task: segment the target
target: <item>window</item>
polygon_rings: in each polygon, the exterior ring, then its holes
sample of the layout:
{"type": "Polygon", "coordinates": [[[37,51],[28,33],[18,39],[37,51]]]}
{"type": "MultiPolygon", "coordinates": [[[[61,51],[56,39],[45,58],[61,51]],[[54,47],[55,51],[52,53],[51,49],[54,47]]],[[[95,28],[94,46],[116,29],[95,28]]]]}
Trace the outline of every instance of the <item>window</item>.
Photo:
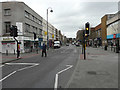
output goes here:
{"type": "Polygon", "coordinates": [[[40,20],[39,19],[39,24],[42,25],[42,21],[40,20]]]}
{"type": "Polygon", "coordinates": [[[29,14],[26,10],[25,12],[25,17],[29,17],[28,18],[30,17],[30,12],[29,14]]]}
{"type": "Polygon", "coordinates": [[[10,11],[12,10],[10,9],[4,9],[5,16],[6,15],[11,15],[10,11]]]}
{"type": "Polygon", "coordinates": [[[32,19],[34,22],[34,18],[35,18],[32,14],[32,19]]]}
{"type": "Polygon", "coordinates": [[[28,32],[30,29],[30,25],[29,24],[25,24],[25,32],[28,32]]]}
{"type": "Polygon", "coordinates": [[[5,22],[5,31],[6,33],[10,33],[11,22],[5,22]]]}
{"type": "Polygon", "coordinates": [[[39,35],[43,36],[42,35],[42,29],[39,29],[39,35]]]}

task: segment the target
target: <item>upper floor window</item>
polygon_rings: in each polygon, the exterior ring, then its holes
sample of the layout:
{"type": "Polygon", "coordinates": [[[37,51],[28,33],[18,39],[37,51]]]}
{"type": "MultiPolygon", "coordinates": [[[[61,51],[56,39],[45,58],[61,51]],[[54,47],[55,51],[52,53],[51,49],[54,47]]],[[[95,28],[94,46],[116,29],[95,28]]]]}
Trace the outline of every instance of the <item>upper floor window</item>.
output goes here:
{"type": "Polygon", "coordinates": [[[30,17],[30,12],[29,14],[26,10],[25,12],[25,17],[29,17],[28,18],[30,17]]]}
{"type": "Polygon", "coordinates": [[[5,22],[5,31],[6,33],[10,33],[11,22],[5,22]]]}
{"type": "Polygon", "coordinates": [[[42,37],[42,29],[39,29],[39,33],[42,37]]]}
{"type": "Polygon", "coordinates": [[[25,24],[25,32],[26,32],[30,31],[30,25],[29,24],[25,24]]]}
{"type": "Polygon", "coordinates": [[[42,25],[42,21],[40,20],[39,19],[39,24],[42,25]]]}
{"type": "Polygon", "coordinates": [[[4,15],[11,15],[11,9],[4,9],[4,15]]]}

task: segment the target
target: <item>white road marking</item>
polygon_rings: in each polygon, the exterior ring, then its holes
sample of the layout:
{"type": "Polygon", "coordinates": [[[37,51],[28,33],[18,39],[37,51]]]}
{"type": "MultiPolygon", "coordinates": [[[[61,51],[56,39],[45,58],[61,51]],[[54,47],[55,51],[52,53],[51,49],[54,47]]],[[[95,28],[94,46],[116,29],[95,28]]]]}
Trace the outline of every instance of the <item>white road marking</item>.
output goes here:
{"type": "Polygon", "coordinates": [[[62,70],[56,74],[55,79],[54,90],[57,90],[58,86],[58,75],[67,70],[73,67],[73,65],[65,65],[68,66],[67,68],[62,70]]]}
{"type": "Polygon", "coordinates": [[[4,64],[11,65],[40,65],[37,63],[6,63],[4,64]]]}
{"type": "Polygon", "coordinates": [[[36,66],[39,65],[38,63],[37,65],[35,65],[27,67],[17,70],[18,71],[20,71],[31,68],[36,66]]]}
{"type": "Polygon", "coordinates": [[[12,75],[16,73],[18,71],[15,71],[11,73],[2,79],[0,81],[1,82],[12,75]]]}
{"type": "Polygon", "coordinates": [[[4,66],[5,65],[1,65],[0,68],[4,66]]]}
{"type": "MultiPolygon", "coordinates": [[[[9,77],[17,72],[27,69],[34,67],[40,64],[36,63],[5,63],[8,65],[33,65],[31,66],[30,66],[23,68],[17,70],[4,77],[3,79],[0,79],[0,83],[1,82],[9,77]]],[[[5,65],[1,65],[1,67],[3,66],[5,65]]]]}

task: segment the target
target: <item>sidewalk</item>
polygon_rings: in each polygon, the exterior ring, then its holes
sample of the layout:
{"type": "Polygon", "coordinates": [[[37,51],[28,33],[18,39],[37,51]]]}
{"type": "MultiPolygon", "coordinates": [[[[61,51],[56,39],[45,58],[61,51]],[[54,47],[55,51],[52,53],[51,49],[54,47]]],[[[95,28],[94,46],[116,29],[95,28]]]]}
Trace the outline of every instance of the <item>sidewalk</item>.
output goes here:
{"type": "Polygon", "coordinates": [[[67,88],[118,88],[118,54],[114,53],[115,52],[104,51],[103,49],[99,48],[93,48],[89,47],[88,49],[87,47],[87,59],[85,60],[83,60],[83,56],[85,56],[81,54],[74,72],[66,87],[67,88]]]}
{"type": "MultiPolygon", "coordinates": [[[[16,55],[12,54],[5,55],[7,54],[1,54],[0,52],[0,56],[2,60],[0,63],[4,63],[3,64],[7,62],[15,61],[16,60],[20,60],[18,59],[17,59],[17,55],[15,54],[16,55]]],[[[41,51],[38,51],[38,54],[37,52],[23,53],[20,54],[20,59],[29,58],[34,56],[41,55],[41,51]]]]}

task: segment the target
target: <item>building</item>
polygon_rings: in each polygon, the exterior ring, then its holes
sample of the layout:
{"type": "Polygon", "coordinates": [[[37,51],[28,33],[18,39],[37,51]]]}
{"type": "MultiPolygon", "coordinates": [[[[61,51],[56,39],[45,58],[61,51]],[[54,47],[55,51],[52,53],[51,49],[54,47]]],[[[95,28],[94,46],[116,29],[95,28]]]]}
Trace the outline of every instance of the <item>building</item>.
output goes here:
{"type": "Polygon", "coordinates": [[[116,13],[116,15],[115,13],[113,17],[107,20],[107,41],[109,46],[111,46],[112,43],[114,46],[115,46],[119,45],[120,47],[120,42],[119,44],[120,40],[120,28],[119,30],[120,26],[119,23],[120,25],[120,16],[119,18],[120,14],[120,11],[116,13]]]}
{"type": "Polygon", "coordinates": [[[96,26],[95,29],[96,36],[95,41],[97,46],[101,46],[102,45],[102,41],[101,36],[102,36],[101,29],[101,24],[100,24],[96,26]]]}
{"type": "Polygon", "coordinates": [[[13,2],[15,1],[11,2],[1,2],[2,4],[2,38],[1,36],[2,40],[2,48],[4,48],[4,50],[2,51],[4,54],[7,49],[9,53],[12,53],[16,51],[16,43],[14,39],[12,38],[14,37],[10,37],[9,32],[11,25],[16,25],[18,29],[18,34],[19,36],[17,38],[19,42],[21,42],[20,46],[21,50],[22,53],[27,52],[29,52],[31,48],[35,48],[36,45],[36,48],[39,44],[39,40],[40,40],[40,42],[43,37],[42,36],[42,17],[39,15],[24,3],[22,2],[13,2]],[[34,41],[34,36],[33,31],[36,35],[37,37],[34,41]]]}
{"type": "MultiPolygon", "coordinates": [[[[47,21],[44,19],[38,14],[23,2],[13,1],[8,1],[6,2],[0,2],[0,6],[2,10],[0,10],[1,14],[0,12],[0,19],[2,19],[0,23],[0,30],[1,28],[0,37],[0,41],[1,39],[0,45],[5,49],[1,50],[2,53],[6,53],[7,50],[9,54],[10,53],[17,53],[15,52],[17,49],[17,45],[13,37],[10,36],[10,28],[12,25],[16,25],[18,29],[18,36],[17,38],[20,43],[21,41],[20,48],[20,53],[29,52],[34,49],[39,47],[40,49],[42,45],[42,43],[47,42],[47,21]],[[36,38],[34,41],[34,32],[36,34],[36,38]]],[[[48,24],[48,32],[49,38],[50,40],[54,40],[55,27],[49,23],[48,24]]]]}
{"type": "Polygon", "coordinates": [[[114,16],[114,14],[108,14],[104,15],[101,19],[101,34],[102,44],[104,47],[105,43],[107,43],[107,20],[108,20],[114,16]]]}
{"type": "Polygon", "coordinates": [[[96,34],[96,32],[94,27],[91,27],[90,30],[90,34],[87,41],[87,45],[92,46],[96,45],[95,44],[96,34]]]}

